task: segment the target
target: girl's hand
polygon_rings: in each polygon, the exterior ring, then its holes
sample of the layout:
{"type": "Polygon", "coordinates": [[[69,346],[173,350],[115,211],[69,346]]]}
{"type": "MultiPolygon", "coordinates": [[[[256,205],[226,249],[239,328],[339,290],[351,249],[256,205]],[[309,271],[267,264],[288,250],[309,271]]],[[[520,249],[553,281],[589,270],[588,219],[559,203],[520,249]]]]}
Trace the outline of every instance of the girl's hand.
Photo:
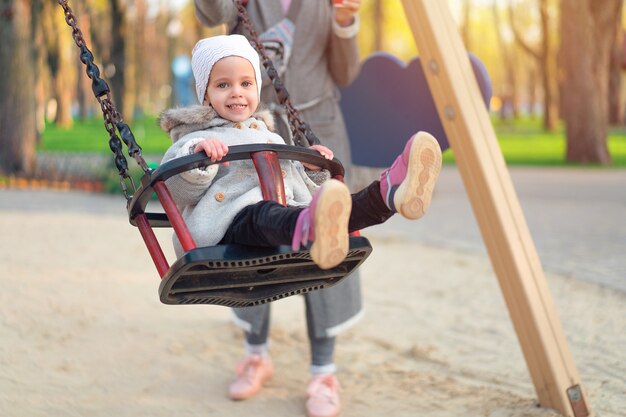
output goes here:
{"type": "MultiPolygon", "coordinates": [[[[333,153],[330,149],[325,146],[321,145],[314,145],[309,147],[309,149],[314,150],[318,152],[328,160],[332,160],[334,158],[334,154],[333,153]]],[[[306,163],[302,163],[304,164],[302,165],[311,170],[319,170],[320,168],[318,166],[306,163]]]]}
{"type": "MultiPolygon", "coordinates": [[[[208,157],[210,157],[212,162],[220,161],[228,152],[229,149],[228,146],[221,141],[217,139],[212,138],[208,138],[197,144],[194,149],[194,153],[199,153],[204,151],[208,157]]],[[[227,165],[228,161],[224,164],[227,165]]]]}
{"type": "Polygon", "coordinates": [[[361,0],[333,0],[333,6],[334,10],[335,20],[340,26],[345,27],[350,25],[354,23],[355,17],[359,10],[361,4],[361,0]]]}

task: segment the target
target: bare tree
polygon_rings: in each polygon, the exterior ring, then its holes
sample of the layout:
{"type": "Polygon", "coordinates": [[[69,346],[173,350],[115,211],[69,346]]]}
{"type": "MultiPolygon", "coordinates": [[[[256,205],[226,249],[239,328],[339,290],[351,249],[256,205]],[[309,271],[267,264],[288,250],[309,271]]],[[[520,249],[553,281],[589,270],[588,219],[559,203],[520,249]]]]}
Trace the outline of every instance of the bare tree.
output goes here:
{"type": "MultiPolygon", "coordinates": [[[[76,89],[76,99],[78,106],[78,119],[85,120],[96,108],[97,101],[94,98],[90,80],[86,74],[84,65],[77,56],[74,56],[74,64],[77,70],[76,89]]],[[[84,2],[76,2],[73,7],[76,16],[82,32],[83,37],[88,47],[92,49],[91,28],[91,7],[88,0],[84,2]]],[[[73,41],[69,41],[69,45],[73,45],[73,41]]],[[[79,51],[76,47],[75,52],[79,51]]]]}
{"type": "Polygon", "coordinates": [[[623,0],[605,0],[601,2],[590,0],[561,0],[561,45],[560,56],[562,60],[563,87],[562,114],[566,124],[567,149],[566,160],[570,162],[610,164],[611,160],[607,147],[609,71],[611,48],[614,43],[616,22],[621,19],[623,0]]]}
{"type": "Polygon", "coordinates": [[[614,41],[611,48],[610,61],[609,84],[608,95],[609,93],[609,124],[614,125],[618,125],[624,122],[623,118],[624,108],[621,98],[621,78],[623,69],[624,55],[624,49],[625,35],[621,25],[621,20],[617,20],[617,28],[616,26],[614,41]]]}
{"type": "Polygon", "coordinates": [[[374,0],[373,5],[373,29],[374,35],[373,44],[373,51],[379,51],[383,49],[384,35],[383,27],[384,25],[384,17],[383,0],[374,0]]]}
{"type": "MultiPolygon", "coordinates": [[[[126,46],[125,41],[126,23],[125,8],[122,0],[110,0],[111,32],[111,60],[110,64],[113,64],[114,72],[110,79],[110,84],[115,103],[118,110],[122,115],[126,116],[126,109],[124,101],[125,73],[126,56],[125,52],[126,46]]],[[[128,109],[130,113],[133,109],[128,109]]]]}
{"type": "Polygon", "coordinates": [[[460,31],[466,50],[471,50],[471,39],[470,35],[471,31],[470,29],[471,13],[472,9],[471,4],[471,0],[463,0],[462,11],[462,20],[460,26],[460,31]]]}
{"type": "Polygon", "coordinates": [[[509,107],[511,110],[511,114],[515,119],[518,115],[518,100],[516,74],[516,70],[511,50],[507,46],[503,38],[497,0],[493,0],[492,7],[492,12],[494,19],[495,30],[498,43],[501,52],[502,62],[505,69],[505,84],[501,95],[502,97],[502,110],[500,113],[502,119],[508,117],[507,110],[509,107]]]}
{"type": "Polygon", "coordinates": [[[5,175],[12,174],[22,174],[29,175],[34,172],[35,164],[35,149],[37,140],[34,65],[32,18],[33,1],[17,0],[0,0],[0,173],[5,175]]]}
{"type": "Polygon", "coordinates": [[[550,35],[550,20],[547,0],[538,0],[538,7],[540,16],[541,28],[541,40],[538,48],[534,48],[527,42],[519,31],[515,22],[515,13],[511,0],[509,0],[508,8],[511,27],[516,41],[520,47],[536,60],[541,71],[544,97],[544,120],[543,125],[546,130],[553,131],[556,129],[559,115],[558,106],[558,83],[556,73],[556,57],[550,35]]]}

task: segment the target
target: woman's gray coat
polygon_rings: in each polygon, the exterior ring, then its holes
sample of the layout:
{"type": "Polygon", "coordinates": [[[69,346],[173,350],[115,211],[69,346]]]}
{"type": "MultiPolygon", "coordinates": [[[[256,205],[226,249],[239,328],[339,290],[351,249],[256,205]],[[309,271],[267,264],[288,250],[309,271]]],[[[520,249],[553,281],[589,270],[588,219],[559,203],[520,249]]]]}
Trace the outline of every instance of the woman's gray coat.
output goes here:
{"type": "MultiPolygon", "coordinates": [[[[348,137],[338,102],[339,94],[337,86],[347,85],[355,79],[360,68],[360,61],[356,37],[344,38],[335,35],[332,26],[332,8],[329,0],[301,0],[301,8],[296,18],[292,52],[283,81],[289,93],[292,102],[323,144],[333,150],[334,154],[343,164],[346,171],[346,183],[350,183],[351,160],[348,137]]],[[[306,302],[312,321],[313,330],[316,337],[334,336],[360,318],[362,310],[360,281],[357,272],[334,287],[306,294],[306,302]]],[[[195,0],[196,14],[201,22],[209,27],[225,23],[231,28],[236,24],[236,13],[232,0],[195,0]]],[[[277,23],[285,17],[280,0],[249,0],[247,10],[256,31],[260,34],[277,23]]],[[[259,333],[264,309],[270,309],[270,304],[235,310],[236,322],[247,331],[259,333]]],[[[263,85],[261,101],[275,112],[277,122],[281,121],[282,106],[277,104],[276,96],[271,85],[263,85]]],[[[291,131],[282,123],[277,123],[277,132],[286,139],[291,131]]],[[[244,35],[249,35],[239,30],[244,35]]]]}

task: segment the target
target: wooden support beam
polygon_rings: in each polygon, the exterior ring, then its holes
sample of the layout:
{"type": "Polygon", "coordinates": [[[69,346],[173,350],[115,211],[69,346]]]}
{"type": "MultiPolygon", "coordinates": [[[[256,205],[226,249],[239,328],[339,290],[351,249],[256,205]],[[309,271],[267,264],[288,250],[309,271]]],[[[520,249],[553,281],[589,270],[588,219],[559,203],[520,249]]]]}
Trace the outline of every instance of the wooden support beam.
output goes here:
{"type": "Polygon", "coordinates": [[[427,80],[455,158],[508,308],[541,406],[552,408],[566,416],[581,417],[590,415],[584,392],[551,297],[547,283],[494,131],[474,77],[467,54],[446,1],[438,0],[402,0],[406,15],[413,32],[427,80]]]}

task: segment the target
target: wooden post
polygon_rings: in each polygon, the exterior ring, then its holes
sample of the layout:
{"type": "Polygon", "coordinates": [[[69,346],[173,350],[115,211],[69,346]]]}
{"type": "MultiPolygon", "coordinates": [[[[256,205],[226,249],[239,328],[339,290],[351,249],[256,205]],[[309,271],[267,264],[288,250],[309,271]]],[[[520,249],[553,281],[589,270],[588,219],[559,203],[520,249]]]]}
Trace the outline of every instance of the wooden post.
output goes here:
{"type": "Polygon", "coordinates": [[[552,408],[566,416],[581,417],[590,415],[584,392],[551,297],[544,274],[491,123],[470,65],[469,59],[446,1],[438,0],[403,0],[404,9],[415,38],[426,77],[465,186],[509,311],[541,406],[552,408]]]}

